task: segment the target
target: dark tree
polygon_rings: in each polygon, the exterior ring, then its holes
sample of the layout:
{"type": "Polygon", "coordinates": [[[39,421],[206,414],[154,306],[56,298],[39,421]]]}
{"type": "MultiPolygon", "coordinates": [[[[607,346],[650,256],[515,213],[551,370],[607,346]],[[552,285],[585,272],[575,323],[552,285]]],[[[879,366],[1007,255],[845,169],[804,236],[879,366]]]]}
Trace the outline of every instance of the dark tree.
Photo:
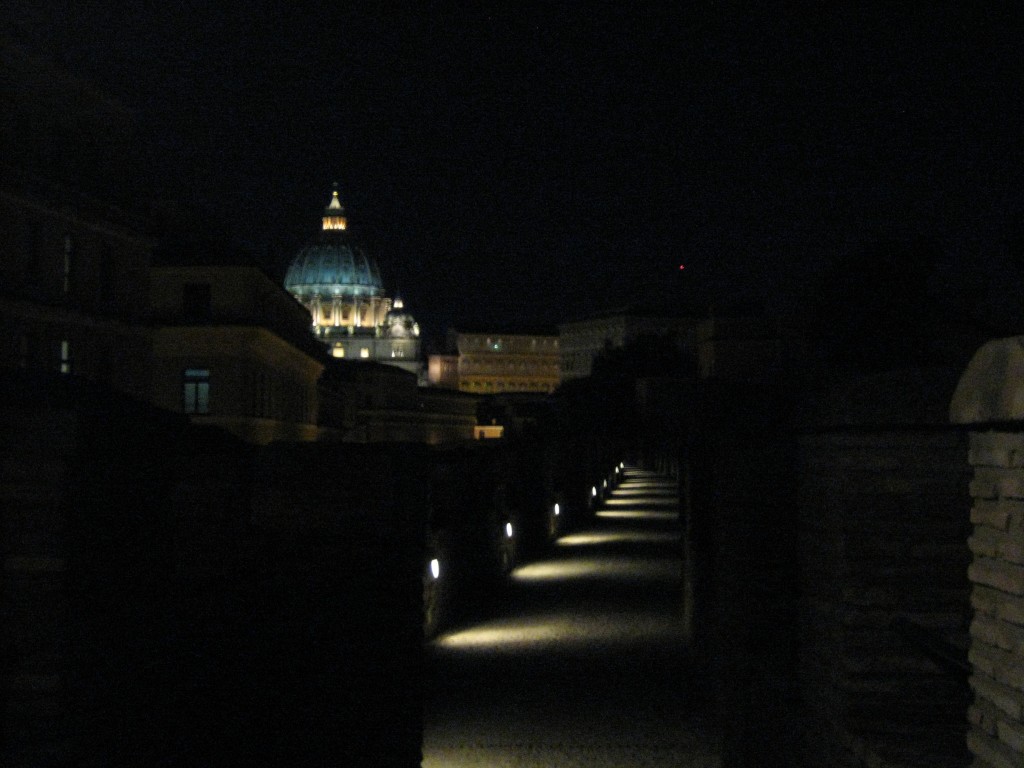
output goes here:
{"type": "Polygon", "coordinates": [[[977,297],[944,277],[942,248],[931,238],[918,237],[910,239],[879,239],[839,260],[824,278],[812,314],[812,335],[825,362],[840,368],[869,372],[930,365],[959,365],[976,336],[972,312],[977,297]]]}

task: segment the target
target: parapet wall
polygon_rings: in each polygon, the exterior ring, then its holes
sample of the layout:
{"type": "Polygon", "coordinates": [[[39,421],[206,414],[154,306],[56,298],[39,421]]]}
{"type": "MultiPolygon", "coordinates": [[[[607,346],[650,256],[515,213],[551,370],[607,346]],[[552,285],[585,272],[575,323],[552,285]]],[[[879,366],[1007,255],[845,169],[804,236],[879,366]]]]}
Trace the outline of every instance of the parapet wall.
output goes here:
{"type": "Polygon", "coordinates": [[[977,768],[1013,768],[1024,765],[1024,336],[991,341],[978,350],[958,384],[950,409],[951,421],[970,427],[970,462],[975,472],[969,486],[972,498],[970,547],[973,557],[968,573],[972,585],[971,602],[975,613],[970,629],[971,686],[975,698],[968,712],[970,728],[967,738],[977,768]]]}
{"type": "Polygon", "coordinates": [[[800,677],[808,721],[807,766],[965,766],[966,634],[969,616],[967,489],[966,435],[946,421],[946,409],[958,372],[938,368],[897,371],[853,378],[825,389],[816,406],[806,411],[799,441],[799,487],[801,586],[800,677]]]}
{"type": "Polygon", "coordinates": [[[967,434],[949,424],[946,413],[958,371],[919,369],[850,378],[822,387],[818,398],[796,388],[705,381],[692,396],[692,419],[681,458],[686,595],[684,610],[693,653],[710,677],[703,689],[712,692],[723,729],[722,766],[805,766],[809,768],[963,768],[969,761],[965,743],[967,701],[966,640],[970,608],[967,434]]]}
{"type": "Polygon", "coordinates": [[[957,663],[947,665],[929,654],[928,637],[962,651],[968,611],[966,489],[966,439],[955,431],[892,429],[861,432],[846,428],[801,437],[800,512],[802,578],[801,683],[809,719],[809,766],[963,766],[967,682],[957,663]]]}

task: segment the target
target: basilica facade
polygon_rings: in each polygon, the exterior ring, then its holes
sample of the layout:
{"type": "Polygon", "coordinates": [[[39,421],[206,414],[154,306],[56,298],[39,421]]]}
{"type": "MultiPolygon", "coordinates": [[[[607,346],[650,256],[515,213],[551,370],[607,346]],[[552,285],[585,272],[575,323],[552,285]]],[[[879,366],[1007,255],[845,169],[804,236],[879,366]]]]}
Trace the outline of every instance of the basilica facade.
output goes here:
{"type": "Polygon", "coordinates": [[[311,314],[313,335],[328,347],[331,355],[338,358],[373,361],[393,365],[418,374],[422,366],[420,352],[420,327],[411,314],[405,311],[402,299],[387,296],[377,261],[351,238],[345,213],[335,189],[322,217],[322,228],[318,237],[295,256],[286,274],[284,286],[311,314]]]}

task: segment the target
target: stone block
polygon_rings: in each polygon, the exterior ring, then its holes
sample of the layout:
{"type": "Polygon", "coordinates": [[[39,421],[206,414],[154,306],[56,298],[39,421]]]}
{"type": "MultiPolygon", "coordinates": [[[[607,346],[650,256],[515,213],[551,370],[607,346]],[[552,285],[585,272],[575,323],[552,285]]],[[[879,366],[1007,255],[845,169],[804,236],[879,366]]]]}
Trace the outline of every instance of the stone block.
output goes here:
{"type": "Polygon", "coordinates": [[[990,432],[972,432],[970,438],[969,463],[974,466],[1007,467],[1024,467],[1024,433],[990,432]]]}
{"type": "Polygon", "coordinates": [[[1006,471],[1000,478],[998,483],[999,487],[999,492],[1002,498],[1011,499],[1024,499],[1024,472],[1018,470],[1014,471],[1006,471]]]}
{"type": "Polygon", "coordinates": [[[1019,634],[1014,632],[1013,627],[1003,622],[980,615],[976,615],[970,624],[970,633],[973,638],[996,648],[1011,652],[1018,646],[1019,634]]]}
{"type": "Polygon", "coordinates": [[[1007,561],[1014,564],[1024,566],[1024,542],[1017,537],[1006,537],[1000,542],[999,549],[1000,556],[1007,561]]]}
{"type": "Polygon", "coordinates": [[[997,616],[1001,619],[1020,627],[1024,627],[1024,599],[1007,597],[1001,601],[997,609],[997,616]]]}
{"type": "Polygon", "coordinates": [[[986,467],[978,467],[969,483],[969,491],[971,496],[976,499],[990,499],[1002,498],[1019,500],[1024,498],[1024,470],[1016,469],[1005,469],[986,467]]]}
{"type": "Polygon", "coordinates": [[[1020,596],[1024,595],[1024,567],[1019,566],[991,558],[979,557],[968,567],[968,577],[972,582],[992,587],[1006,593],[1020,596]]]}
{"type": "Polygon", "coordinates": [[[977,526],[968,541],[970,551],[978,556],[999,559],[1015,565],[1024,565],[1024,544],[1012,531],[1008,532],[985,526],[977,526]]]}
{"type": "Polygon", "coordinates": [[[987,676],[994,679],[996,667],[1002,662],[1002,657],[1006,654],[996,648],[986,644],[978,643],[974,643],[968,652],[968,660],[976,671],[982,672],[987,676]]]}
{"type": "Polygon", "coordinates": [[[1000,540],[1005,536],[1002,532],[996,529],[985,526],[977,526],[973,534],[968,538],[968,546],[971,552],[977,556],[992,558],[997,558],[999,555],[999,548],[1000,540]]]}
{"type": "Polygon", "coordinates": [[[982,643],[974,643],[968,654],[968,659],[976,671],[981,672],[993,680],[1017,691],[1024,692],[1024,665],[1014,653],[996,648],[982,643]]]}
{"type": "Polygon", "coordinates": [[[983,468],[969,481],[969,492],[971,497],[975,499],[992,500],[998,499],[1000,495],[1000,488],[998,478],[988,473],[984,472],[983,468]]]}
{"type": "Polygon", "coordinates": [[[979,700],[969,706],[967,715],[969,723],[990,736],[995,737],[997,733],[997,728],[999,715],[999,711],[983,700],[979,700]]]}
{"type": "Polygon", "coordinates": [[[994,679],[1003,684],[1019,691],[1024,692],[1024,665],[1018,660],[1016,656],[1002,665],[996,666],[994,679]]]}
{"type": "Polygon", "coordinates": [[[979,585],[975,585],[971,593],[970,601],[973,608],[978,613],[992,617],[997,616],[999,604],[1005,595],[993,589],[979,585]]]}
{"type": "Polygon", "coordinates": [[[1020,761],[1024,761],[1024,726],[1018,723],[1010,722],[1004,719],[999,719],[997,727],[999,741],[1018,753],[1020,761]]]}
{"type": "Polygon", "coordinates": [[[1021,756],[1015,753],[1008,747],[1002,744],[995,739],[977,731],[970,731],[967,735],[968,746],[973,754],[992,768],[1020,768],[1021,762],[1021,756]]]}
{"type": "Polygon", "coordinates": [[[1011,689],[984,675],[975,674],[970,677],[970,685],[974,689],[976,696],[987,701],[1007,716],[1019,721],[1024,713],[1024,696],[1018,691],[1011,689]]]}
{"type": "Polygon", "coordinates": [[[996,495],[986,498],[982,498],[973,493],[973,485],[971,494],[975,496],[975,501],[970,513],[970,522],[977,526],[986,526],[1002,531],[1009,530],[1011,514],[1014,511],[1010,505],[996,501],[996,495]]]}

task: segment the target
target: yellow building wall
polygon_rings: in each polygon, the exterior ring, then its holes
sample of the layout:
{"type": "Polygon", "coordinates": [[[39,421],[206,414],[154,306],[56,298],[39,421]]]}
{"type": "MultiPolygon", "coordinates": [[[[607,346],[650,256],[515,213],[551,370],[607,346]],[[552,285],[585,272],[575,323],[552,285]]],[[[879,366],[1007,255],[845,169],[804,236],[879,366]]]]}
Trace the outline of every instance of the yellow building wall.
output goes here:
{"type": "Polygon", "coordinates": [[[152,402],[169,410],[183,413],[183,374],[186,369],[209,369],[209,413],[191,416],[196,423],[217,424],[247,440],[261,444],[278,439],[315,439],[317,434],[317,384],[323,365],[265,329],[252,327],[184,327],[159,327],[153,334],[153,360],[150,396],[152,402]]]}

